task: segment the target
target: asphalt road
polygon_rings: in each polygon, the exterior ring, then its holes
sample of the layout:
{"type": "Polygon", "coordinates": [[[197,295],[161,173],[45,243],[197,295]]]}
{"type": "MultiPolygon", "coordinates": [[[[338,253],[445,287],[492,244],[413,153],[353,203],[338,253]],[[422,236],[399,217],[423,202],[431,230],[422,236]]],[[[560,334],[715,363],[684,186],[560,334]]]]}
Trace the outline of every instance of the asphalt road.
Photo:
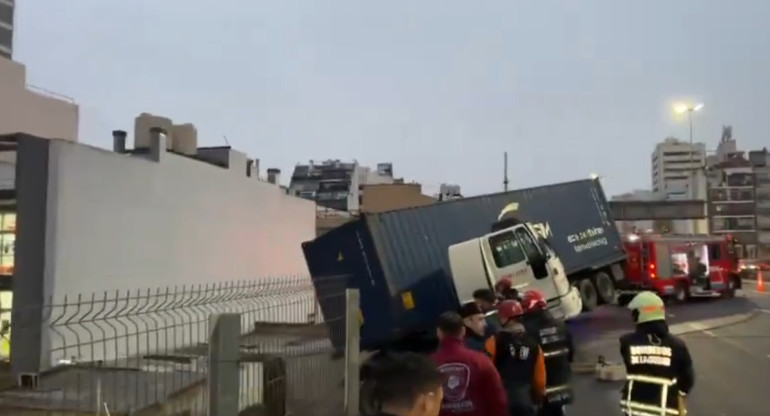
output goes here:
{"type": "MultiPolygon", "coordinates": [[[[732,313],[744,313],[749,309],[757,309],[761,312],[749,321],[722,328],[691,333],[682,336],[689,348],[695,364],[696,374],[696,385],[688,401],[689,414],[695,416],[764,416],[770,414],[770,306],[770,293],[759,294],[747,289],[745,298],[711,301],[669,308],[672,315],[669,320],[674,323],[694,322],[732,313]]],[[[618,403],[621,384],[595,381],[592,376],[578,375],[575,380],[576,403],[568,409],[568,416],[620,415],[618,403]]],[[[618,360],[617,342],[608,341],[595,344],[586,355],[604,354],[611,360],[618,360]]],[[[583,324],[581,342],[591,342],[593,330],[588,322],[583,324]]],[[[612,336],[623,331],[623,328],[611,328],[612,336]]],[[[608,335],[600,337],[612,338],[608,335]]]]}

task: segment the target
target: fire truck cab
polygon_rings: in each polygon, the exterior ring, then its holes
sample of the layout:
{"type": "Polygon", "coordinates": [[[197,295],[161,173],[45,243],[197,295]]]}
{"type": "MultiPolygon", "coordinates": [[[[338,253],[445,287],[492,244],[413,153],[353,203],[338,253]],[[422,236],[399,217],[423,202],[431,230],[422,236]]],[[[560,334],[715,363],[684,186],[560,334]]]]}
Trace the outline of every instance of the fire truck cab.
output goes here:
{"type": "Polygon", "coordinates": [[[624,246],[627,253],[627,260],[625,266],[625,279],[618,283],[618,303],[625,306],[635,294],[647,290],[654,291],[665,299],[683,302],[693,297],[733,297],[736,289],[741,288],[741,280],[739,276],[739,261],[734,248],[734,242],[730,236],[657,234],[632,234],[624,236],[624,246]]]}

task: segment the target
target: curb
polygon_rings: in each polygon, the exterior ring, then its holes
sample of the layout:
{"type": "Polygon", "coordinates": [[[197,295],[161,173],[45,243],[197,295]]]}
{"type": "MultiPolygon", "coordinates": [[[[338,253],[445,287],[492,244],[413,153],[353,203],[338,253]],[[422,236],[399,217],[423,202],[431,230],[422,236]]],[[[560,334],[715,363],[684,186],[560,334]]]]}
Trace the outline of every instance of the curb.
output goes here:
{"type": "MultiPolygon", "coordinates": [[[[690,328],[683,330],[676,330],[674,327],[685,324],[678,324],[672,325],[671,332],[675,336],[685,335],[698,332],[713,330],[749,321],[760,314],[759,309],[753,309],[752,311],[744,313],[732,315],[728,317],[718,318],[697,322],[687,324],[690,328]]],[[[596,370],[596,362],[579,362],[571,364],[573,374],[593,374],[596,370]]],[[[606,340],[605,343],[615,343],[614,341],[606,340]]],[[[593,343],[594,347],[602,343],[593,343]]],[[[593,345],[588,344],[589,347],[593,345]]]]}

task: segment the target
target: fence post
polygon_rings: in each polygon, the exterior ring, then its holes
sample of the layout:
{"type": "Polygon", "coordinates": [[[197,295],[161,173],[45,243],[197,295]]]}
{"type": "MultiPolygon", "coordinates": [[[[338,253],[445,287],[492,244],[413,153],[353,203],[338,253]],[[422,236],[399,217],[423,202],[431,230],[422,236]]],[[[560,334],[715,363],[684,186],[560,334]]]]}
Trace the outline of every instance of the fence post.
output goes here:
{"type": "Polygon", "coordinates": [[[360,323],[359,319],[360,303],[360,292],[356,289],[346,289],[346,321],[345,370],[345,416],[356,416],[359,412],[359,404],[360,382],[359,376],[360,368],[360,323]]]}
{"type": "Polygon", "coordinates": [[[210,323],[209,344],[209,376],[208,380],[209,386],[209,416],[232,416],[237,414],[239,410],[239,391],[240,377],[239,370],[241,326],[241,319],[240,314],[234,313],[213,314],[209,318],[210,323]]]}

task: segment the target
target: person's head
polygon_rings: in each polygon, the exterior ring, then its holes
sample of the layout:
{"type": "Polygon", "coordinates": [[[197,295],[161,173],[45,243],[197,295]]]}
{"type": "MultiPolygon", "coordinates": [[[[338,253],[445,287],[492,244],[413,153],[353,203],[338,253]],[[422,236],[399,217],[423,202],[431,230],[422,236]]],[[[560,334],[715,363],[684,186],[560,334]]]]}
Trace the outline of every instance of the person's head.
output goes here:
{"type": "Polygon", "coordinates": [[[533,313],[542,311],[547,308],[547,302],[543,293],[537,290],[529,290],[524,293],[521,303],[524,309],[525,313],[533,313]]]}
{"type": "Polygon", "coordinates": [[[465,334],[465,329],[462,317],[458,313],[449,311],[444,313],[439,316],[437,327],[437,331],[439,339],[458,338],[463,338],[465,334]]]}
{"type": "Polygon", "coordinates": [[[480,336],[484,335],[486,323],[484,314],[480,306],[475,302],[469,302],[462,305],[459,313],[463,320],[464,326],[475,333],[475,334],[480,336]]]}
{"type": "Polygon", "coordinates": [[[521,318],[524,314],[524,310],[520,302],[513,300],[504,300],[497,305],[498,315],[503,327],[510,327],[513,325],[520,323],[521,318]]]}
{"type": "Polygon", "coordinates": [[[628,307],[631,311],[634,323],[638,325],[650,322],[659,321],[665,321],[665,308],[663,300],[656,294],[650,291],[646,291],[638,294],[634,297],[628,305],[628,307]]]}
{"type": "Polygon", "coordinates": [[[442,375],[433,362],[426,356],[414,353],[383,353],[374,356],[365,362],[361,369],[361,400],[363,416],[378,414],[382,412],[398,416],[435,416],[439,414],[443,397],[442,382],[442,375]]]}
{"type": "Polygon", "coordinates": [[[472,295],[475,301],[481,308],[484,312],[489,311],[494,309],[494,304],[496,303],[497,299],[494,291],[488,288],[482,288],[474,291],[472,295]]]}

